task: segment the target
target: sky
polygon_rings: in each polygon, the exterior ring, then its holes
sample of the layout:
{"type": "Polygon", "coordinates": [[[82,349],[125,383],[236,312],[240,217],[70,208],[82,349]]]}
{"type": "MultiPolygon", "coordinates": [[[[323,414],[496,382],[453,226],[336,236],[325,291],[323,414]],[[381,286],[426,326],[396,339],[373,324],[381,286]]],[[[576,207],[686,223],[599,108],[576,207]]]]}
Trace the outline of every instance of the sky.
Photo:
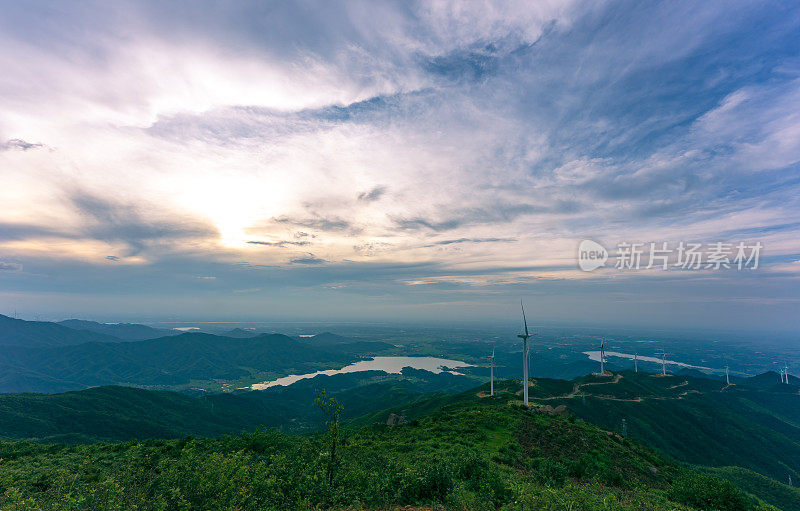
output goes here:
{"type": "Polygon", "coordinates": [[[25,317],[120,319],[467,321],[515,318],[522,298],[533,322],[795,332],[800,325],[800,6],[795,2],[438,1],[22,2],[0,1],[0,313],[25,317]],[[667,268],[615,268],[624,243],[676,247],[681,242],[761,245],[758,268],[682,268],[674,251],[667,268]],[[591,272],[578,268],[578,246],[586,238],[609,249],[608,264],[591,272]]]}

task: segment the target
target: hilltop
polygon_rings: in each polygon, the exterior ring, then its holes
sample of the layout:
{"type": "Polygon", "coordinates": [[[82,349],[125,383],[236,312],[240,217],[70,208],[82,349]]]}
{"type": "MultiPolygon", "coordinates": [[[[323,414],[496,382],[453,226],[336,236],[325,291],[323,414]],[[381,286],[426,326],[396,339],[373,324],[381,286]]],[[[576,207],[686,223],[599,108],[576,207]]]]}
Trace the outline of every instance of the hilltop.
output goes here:
{"type": "Polygon", "coordinates": [[[512,394],[492,400],[472,390],[454,403],[435,409],[421,417],[396,426],[374,424],[309,436],[287,435],[276,431],[251,433],[215,439],[162,440],[81,446],[43,446],[21,443],[0,443],[0,485],[7,489],[1,500],[3,509],[215,509],[219,510],[306,509],[385,509],[403,505],[442,506],[451,509],[536,509],[639,510],[714,509],[740,511],[771,509],[731,483],[669,462],[666,458],[630,440],[574,417],[559,417],[522,408],[512,394]]]}
{"type": "Polygon", "coordinates": [[[0,315],[0,346],[32,348],[36,347],[76,345],[89,342],[118,342],[120,339],[106,333],[102,333],[85,330],[78,330],[52,322],[27,321],[0,315]]]}

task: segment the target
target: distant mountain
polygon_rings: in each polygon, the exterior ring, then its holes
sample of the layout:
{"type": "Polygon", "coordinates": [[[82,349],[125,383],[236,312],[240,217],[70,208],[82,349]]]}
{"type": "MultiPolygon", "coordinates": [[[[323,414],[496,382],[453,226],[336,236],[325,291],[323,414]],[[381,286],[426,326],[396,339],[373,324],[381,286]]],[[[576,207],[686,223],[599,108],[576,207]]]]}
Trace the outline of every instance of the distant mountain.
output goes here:
{"type": "Polygon", "coordinates": [[[223,336],[235,338],[250,338],[259,335],[256,331],[242,329],[237,327],[222,334],[223,336]]]}
{"type": "Polygon", "coordinates": [[[193,380],[235,380],[258,373],[270,373],[278,375],[312,372],[317,370],[343,366],[355,360],[354,356],[346,351],[323,350],[304,344],[284,335],[266,334],[247,339],[238,339],[202,333],[185,333],[180,335],[143,341],[104,343],[93,342],[70,346],[31,348],[8,347],[0,352],[0,392],[59,392],[103,385],[164,386],[187,384],[193,380]]]}
{"type": "Polygon", "coordinates": [[[789,387],[800,385],[800,379],[789,374],[789,380],[792,385],[788,385],[781,383],[781,377],[779,373],[774,371],[769,371],[758,375],[747,378],[732,378],[732,381],[738,384],[747,386],[752,388],[781,390],[785,390],[789,387]]]}
{"type": "Polygon", "coordinates": [[[353,340],[339,335],[328,332],[324,332],[313,336],[314,337],[300,337],[301,342],[308,343],[317,346],[327,346],[341,344],[352,343],[353,340]]]}
{"type": "Polygon", "coordinates": [[[68,319],[57,323],[60,325],[77,330],[89,331],[115,337],[122,340],[147,340],[172,335],[177,335],[182,332],[166,329],[160,329],[140,324],[126,323],[100,323],[92,321],[73,319],[68,319]]]}
{"type": "Polygon", "coordinates": [[[70,328],[66,326],[51,322],[27,321],[0,315],[0,345],[7,346],[35,347],[76,345],[89,342],[118,342],[120,339],[108,334],[70,328]]]}
{"type": "Polygon", "coordinates": [[[345,351],[364,356],[368,355],[372,356],[396,348],[394,345],[380,341],[374,341],[356,340],[329,332],[325,332],[311,337],[302,337],[298,338],[299,342],[324,350],[345,351]]]}

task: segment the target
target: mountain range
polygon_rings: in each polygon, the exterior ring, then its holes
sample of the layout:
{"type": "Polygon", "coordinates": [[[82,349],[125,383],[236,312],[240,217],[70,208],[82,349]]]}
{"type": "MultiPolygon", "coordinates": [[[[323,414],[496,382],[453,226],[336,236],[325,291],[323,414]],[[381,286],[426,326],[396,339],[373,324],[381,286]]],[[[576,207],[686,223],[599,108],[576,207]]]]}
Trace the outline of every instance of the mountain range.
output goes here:
{"type": "Polygon", "coordinates": [[[79,320],[67,320],[59,323],[26,321],[0,316],[0,342],[5,347],[0,353],[0,392],[62,392],[106,385],[123,385],[152,388],[169,388],[212,387],[218,390],[231,390],[237,384],[245,385],[287,375],[341,367],[364,356],[391,349],[392,345],[379,342],[357,341],[329,333],[299,340],[282,334],[258,334],[243,330],[234,333],[235,337],[196,332],[182,333],[135,324],[108,324],[79,320]]]}
{"type": "Polygon", "coordinates": [[[65,326],[74,330],[88,331],[107,335],[122,340],[147,340],[172,335],[176,335],[181,333],[180,331],[167,329],[155,328],[145,325],[129,323],[101,323],[93,321],[74,319],[70,319],[58,322],[59,325],[65,326]]]}
{"type": "Polygon", "coordinates": [[[231,338],[202,333],[185,333],[179,335],[143,341],[117,342],[92,342],[76,345],[29,348],[10,346],[0,352],[0,392],[55,392],[104,385],[159,386],[187,385],[194,381],[218,380],[234,381],[247,377],[261,376],[264,380],[293,373],[304,373],[346,365],[356,359],[346,348],[334,351],[319,349],[281,334],[264,334],[250,338],[231,338]]]}
{"type": "MultiPolygon", "coordinates": [[[[312,435],[285,434],[274,430],[224,436],[216,439],[194,438],[86,445],[40,445],[21,442],[0,443],[0,482],[6,490],[0,498],[0,504],[18,509],[160,509],[201,508],[251,510],[270,509],[397,509],[504,509],[656,511],[677,510],[759,511],[796,510],[800,504],[800,491],[741,468],[711,469],[678,463],[632,438],[585,421],[567,411],[539,406],[528,409],[520,406],[517,381],[498,382],[496,397],[489,397],[486,386],[453,395],[439,394],[401,404],[406,416],[380,411],[381,423],[353,424],[312,435]]],[[[536,382],[541,400],[545,390],[601,382],[536,382]]],[[[146,391],[115,388],[91,390],[94,395],[123,392],[118,400],[139,399],[129,394],[146,391]]],[[[324,396],[320,401],[323,412],[337,405],[324,396]]],[[[319,417],[330,426],[332,418],[316,410],[319,417]]],[[[146,409],[149,403],[136,404],[133,412],[146,409]]]]}

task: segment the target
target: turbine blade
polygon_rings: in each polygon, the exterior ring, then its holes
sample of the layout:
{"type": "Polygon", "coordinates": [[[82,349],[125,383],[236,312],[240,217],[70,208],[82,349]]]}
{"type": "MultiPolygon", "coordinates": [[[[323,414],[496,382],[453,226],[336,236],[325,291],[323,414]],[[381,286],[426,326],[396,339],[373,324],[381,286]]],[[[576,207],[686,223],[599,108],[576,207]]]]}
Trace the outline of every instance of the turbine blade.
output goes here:
{"type": "Polygon", "coordinates": [[[530,336],[529,335],[526,318],[524,309],[524,305],[521,299],[521,305],[523,317],[524,324],[525,330],[525,335],[528,336],[530,336]]]}

